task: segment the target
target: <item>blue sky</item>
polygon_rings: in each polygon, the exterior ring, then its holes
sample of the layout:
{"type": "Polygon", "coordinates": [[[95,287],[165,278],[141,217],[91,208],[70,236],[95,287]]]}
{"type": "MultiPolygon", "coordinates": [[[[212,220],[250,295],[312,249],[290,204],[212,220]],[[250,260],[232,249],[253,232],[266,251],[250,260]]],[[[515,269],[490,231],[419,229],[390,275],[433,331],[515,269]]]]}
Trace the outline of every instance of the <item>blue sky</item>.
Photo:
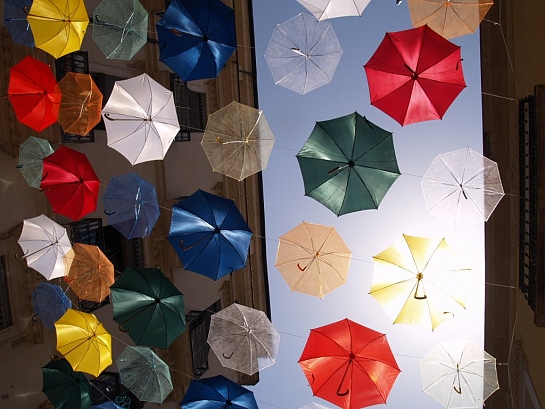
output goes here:
{"type": "Polygon", "coordinates": [[[275,26],[307,10],[295,0],[254,0],[254,10],[259,93],[259,102],[277,140],[267,168],[264,172],[267,250],[272,316],[272,321],[282,338],[276,364],[260,372],[260,382],[253,389],[260,408],[299,408],[313,401],[331,407],[330,403],[312,396],[312,392],[297,362],[304,347],[309,330],[346,318],[385,334],[402,371],[391,392],[387,407],[395,409],[418,408],[432,409],[443,407],[422,390],[418,363],[437,342],[469,338],[481,345],[483,341],[484,263],[483,225],[476,225],[454,228],[427,213],[419,181],[437,154],[468,147],[482,153],[479,34],[456,38],[451,41],[462,47],[463,66],[467,87],[454,102],[442,120],[419,123],[403,127],[381,111],[370,105],[366,75],[363,68],[387,32],[411,29],[411,21],[406,1],[397,7],[394,0],[373,0],[361,16],[330,19],[344,52],[332,82],[303,96],[276,85],[263,57],[275,26]],[[393,132],[398,163],[402,174],[391,188],[378,209],[349,214],[338,217],[315,200],[304,196],[303,182],[295,156],[310,134],[316,122],[347,115],[356,111],[380,127],[393,132]],[[372,281],[373,267],[372,258],[397,240],[403,234],[426,237],[445,237],[462,261],[472,269],[467,279],[467,310],[441,325],[433,332],[423,328],[404,325],[393,325],[379,303],[368,294],[372,281]],[[347,284],[321,299],[291,291],[274,265],[279,237],[303,221],[317,223],[335,227],[353,253],[347,284]]]}

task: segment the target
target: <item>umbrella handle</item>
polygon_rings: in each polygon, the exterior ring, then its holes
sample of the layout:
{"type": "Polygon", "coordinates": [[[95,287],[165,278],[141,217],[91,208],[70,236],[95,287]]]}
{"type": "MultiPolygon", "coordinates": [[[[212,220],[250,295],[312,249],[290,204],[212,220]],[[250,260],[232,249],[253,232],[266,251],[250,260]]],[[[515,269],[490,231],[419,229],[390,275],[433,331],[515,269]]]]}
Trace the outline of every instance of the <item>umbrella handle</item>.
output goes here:
{"type": "Polygon", "coordinates": [[[39,314],[34,314],[31,318],[31,319],[33,322],[37,322],[36,316],[37,317],[39,316],[39,314]]]}
{"type": "Polygon", "coordinates": [[[349,369],[352,363],[352,358],[351,358],[348,363],[344,374],[341,380],[337,389],[336,394],[339,396],[345,396],[349,394],[349,390],[347,387],[346,391],[342,392],[341,393],[341,388],[344,381],[347,375],[349,369]]]}
{"type": "Polygon", "coordinates": [[[221,144],[225,143],[221,140],[220,136],[216,136],[216,140],[221,144]]]}
{"type": "Polygon", "coordinates": [[[55,354],[51,354],[53,355],[50,355],[50,359],[54,361],[59,361],[63,359],[65,357],[63,356],[59,356],[55,354]]]}
{"type": "Polygon", "coordinates": [[[299,263],[297,263],[297,266],[300,271],[305,271],[306,269],[306,267],[302,268],[301,267],[299,263]]]}
{"type": "Polygon", "coordinates": [[[458,388],[455,386],[453,386],[453,388],[456,393],[461,394],[461,388],[462,387],[458,388]]]}
{"type": "Polygon", "coordinates": [[[116,211],[110,212],[107,211],[107,209],[104,209],[104,213],[109,216],[110,215],[112,215],[116,213],[116,211]]]}
{"type": "Polygon", "coordinates": [[[128,333],[130,330],[130,328],[128,329],[123,328],[123,326],[125,323],[121,324],[118,327],[119,330],[124,333],[128,333]]]}

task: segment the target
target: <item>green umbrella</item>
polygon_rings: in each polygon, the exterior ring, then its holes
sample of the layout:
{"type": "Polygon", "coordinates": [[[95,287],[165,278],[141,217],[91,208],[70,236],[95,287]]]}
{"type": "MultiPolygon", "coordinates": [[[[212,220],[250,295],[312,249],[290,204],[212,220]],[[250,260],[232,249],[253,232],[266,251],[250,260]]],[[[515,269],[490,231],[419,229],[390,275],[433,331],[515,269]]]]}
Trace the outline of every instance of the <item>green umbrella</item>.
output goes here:
{"type": "Polygon", "coordinates": [[[70,364],[64,359],[59,360],[52,360],[42,368],[43,378],[43,386],[42,390],[51,402],[55,409],[72,409],[76,408],[83,409],[90,409],[92,404],[91,399],[91,385],[83,373],[75,372],[70,364]]]}
{"type": "Polygon", "coordinates": [[[128,267],[110,288],[113,307],[113,317],[122,331],[126,331],[136,344],[162,348],[166,349],[180,335],[185,331],[186,327],[184,308],[184,298],[182,294],[158,268],[152,268],[128,267]]]}
{"type": "Polygon", "coordinates": [[[18,167],[29,186],[39,189],[42,178],[43,164],[43,159],[54,152],[49,142],[43,139],[31,136],[20,146],[19,153],[19,163],[18,167]]]}
{"type": "Polygon", "coordinates": [[[372,123],[356,112],[355,113],[327,121],[317,122],[310,136],[298,154],[297,157],[304,181],[305,195],[314,198],[339,216],[348,213],[368,209],[376,209],[391,186],[400,174],[394,150],[392,134],[372,123]]]}
{"type": "Polygon", "coordinates": [[[146,347],[137,347],[127,346],[116,362],[119,370],[120,381],[126,387],[141,401],[162,403],[167,396],[172,392],[173,388],[169,366],[163,361],[150,349],[146,347]]]}
{"type": "Polygon", "coordinates": [[[139,0],[104,0],[93,10],[93,27],[92,38],[108,59],[130,60],[147,42],[148,19],[148,13],[140,3],[139,0]]]}

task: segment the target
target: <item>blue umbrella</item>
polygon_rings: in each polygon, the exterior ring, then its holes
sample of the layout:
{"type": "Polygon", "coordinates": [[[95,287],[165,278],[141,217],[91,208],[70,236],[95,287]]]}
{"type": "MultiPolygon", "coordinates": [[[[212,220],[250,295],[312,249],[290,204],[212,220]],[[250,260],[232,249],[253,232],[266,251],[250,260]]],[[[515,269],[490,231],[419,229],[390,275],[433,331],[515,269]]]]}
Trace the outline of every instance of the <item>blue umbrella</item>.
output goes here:
{"type": "Polygon", "coordinates": [[[51,284],[46,282],[40,282],[40,284],[36,287],[32,293],[35,313],[35,317],[38,316],[46,328],[54,329],[54,323],[73,305],[60,286],[51,284]]]}
{"type": "Polygon", "coordinates": [[[112,177],[103,197],[105,212],[108,216],[108,223],[129,239],[138,237],[149,236],[160,214],[155,187],[133,172],[128,174],[112,177]]]}
{"type": "Polygon", "coordinates": [[[168,238],[181,260],[185,269],[201,274],[216,280],[238,269],[245,267],[252,233],[236,206],[233,200],[224,198],[199,190],[192,195],[173,206],[171,224],[168,238]]]}
{"type": "Polygon", "coordinates": [[[31,48],[35,46],[33,35],[27,20],[27,14],[32,4],[32,0],[4,0],[4,23],[8,31],[14,42],[18,43],[31,48]]]}
{"type": "Polygon", "coordinates": [[[185,81],[210,78],[216,78],[221,70],[237,47],[234,11],[219,0],[173,0],[161,19],[156,25],[160,48],[160,60],[173,70],[185,81]]]}
{"type": "Polygon", "coordinates": [[[184,409],[257,409],[258,406],[253,393],[249,390],[228,379],[220,375],[214,377],[191,381],[188,389],[180,405],[184,409]]]}

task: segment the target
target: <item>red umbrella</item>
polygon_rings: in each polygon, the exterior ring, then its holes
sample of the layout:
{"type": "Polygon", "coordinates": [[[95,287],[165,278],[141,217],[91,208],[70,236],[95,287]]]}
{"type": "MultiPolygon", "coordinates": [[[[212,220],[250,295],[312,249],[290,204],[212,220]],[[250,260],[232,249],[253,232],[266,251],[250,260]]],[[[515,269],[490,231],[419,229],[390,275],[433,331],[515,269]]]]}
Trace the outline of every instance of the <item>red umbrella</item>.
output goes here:
{"type": "Polygon", "coordinates": [[[57,121],[57,116],[53,109],[54,104],[60,104],[60,94],[55,91],[55,86],[57,83],[50,66],[32,57],[28,56],[10,69],[10,80],[8,88],[8,96],[18,120],[22,123],[37,131],[41,131],[57,121]]]}
{"type": "Polygon", "coordinates": [[[85,154],[76,151],[67,147],[61,146],[58,150],[44,159],[43,164],[43,175],[40,187],[45,193],[52,207],[54,212],[64,215],[74,220],[78,220],[90,212],[95,211],[97,205],[100,182],[85,154]]]}
{"type": "Polygon", "coordinates": [[[345,409],[358,408],[385,403],[392,387],[400,371],[384,334],[380,333],[358,324],[348,319],[339,321],[322,327],[312,329],[302,354],[299,360],[299,364],[303,370],[314,395],[345,409]]]}
{"type": "Polygon", "coordinates": [[[371,100],[371,104],[380,109],[403,125],[430,120],[441,119],[450,105],[466,85],[464,79],[461,61],[460,47],[445,39],[426,25],[413,29],[386,34],[378,48],[364,67],[367,75],[371,100]]]}

